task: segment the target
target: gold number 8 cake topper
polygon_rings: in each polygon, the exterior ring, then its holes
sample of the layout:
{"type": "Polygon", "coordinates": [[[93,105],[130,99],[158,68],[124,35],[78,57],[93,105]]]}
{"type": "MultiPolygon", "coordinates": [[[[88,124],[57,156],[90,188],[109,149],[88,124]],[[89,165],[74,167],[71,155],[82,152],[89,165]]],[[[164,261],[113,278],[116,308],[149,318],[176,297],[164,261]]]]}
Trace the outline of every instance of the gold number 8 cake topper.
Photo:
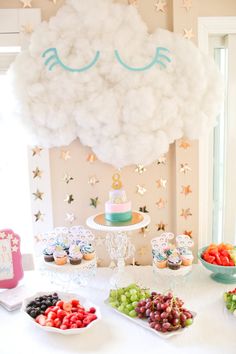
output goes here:
{"type": "Polygon", "coordinates": [[[120,179],[121,179],[121,177],[119,173],[117,173],[112,176],[113,181],[112,186],[113,189],[117,190],[122,188],[122,183],[120,179]]]}

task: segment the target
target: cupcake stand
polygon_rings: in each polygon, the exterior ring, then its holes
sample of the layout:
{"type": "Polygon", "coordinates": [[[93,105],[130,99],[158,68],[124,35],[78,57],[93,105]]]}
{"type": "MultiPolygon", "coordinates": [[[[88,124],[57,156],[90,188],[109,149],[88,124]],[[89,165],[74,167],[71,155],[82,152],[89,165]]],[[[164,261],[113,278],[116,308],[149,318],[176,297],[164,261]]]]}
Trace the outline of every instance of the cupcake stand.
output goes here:
{"type": "MultiPolygon", "coordinates": [[[[64,265],[58,265],[53,262],[45,262],[44,260],[40,259],[38,266],[40,273],[48,278],[50,282],[56,285],[63,291],[67,291],[74,290],[79,286],[86,286],[89,280],[96,274],[97,265],[96,256],[91,260],[86,260],[82,259],[81,263],[77,265],[73,265],[68,262],[64,265]]],[[[70,228],[64,227],[57,227],[51,232],[44,234],[44,239],[46,243],[50,240],[70,238],[71,240],[75,240],[84,244],[93,244],[94,238],[95,238],[91,231],[79,225],[80,226],[74,226],[70,228]]]]}
{"type": "Polygon", "coordinates": [[[87,226],[93,229],[98,231],[102,231],[107,233],[106,238],[106,247],[110,257],[113,260],[117,263],[117,266],[112,277],[111,276],[110,282],[113,287],[122,287],[128,285],[134,281],[130,273],[125,271],[125,260],[129,258],[134,256],[135,248],[128,237],[128,233],[145,227],[150,223],[150,216],[145,213],[142,213],[134,211],[132,214],[132,219],[127,222],[123,222],[115,223],[107,221],[104,213],[98,214],[92,216],[87,219],[87,226]]]}
{"type": "MultiPolygon", "coordinates": [[[[186,266],[180,265],[179,269],[173,270],[167,267],[163,268],[158,268],[158,267],[153,257],[153,271],[154,275],[159,287],[161,287],[163,292],[170,290],[175,292],[179,286],[182,287],[185,283],[187,278],[190,274],[192,270],[192,265],[186,266]]],[[[174,238],[174,234],[169,232],[165,232],[161,235],[151,240],[152,249],[155,254],[155,251],[159,252],[163,252],[163,250],[168,248],[170,242],[172,242],[174,238]]],[[[178,246],[182,248],[189,248],[193,247],[193,242],[188,236],[184,235],[177,235],[176,239],[178,246]]]]}

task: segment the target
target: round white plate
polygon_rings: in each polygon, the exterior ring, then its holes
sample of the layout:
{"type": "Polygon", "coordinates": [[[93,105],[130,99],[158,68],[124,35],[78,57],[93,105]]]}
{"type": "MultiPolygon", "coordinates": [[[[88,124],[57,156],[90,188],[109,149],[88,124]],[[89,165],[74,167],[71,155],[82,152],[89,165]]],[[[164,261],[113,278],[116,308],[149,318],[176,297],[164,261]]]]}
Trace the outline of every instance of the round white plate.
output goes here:
{"type": "Polygon", "coordinates": [[[44,331],[49,332],[58,333],[64,335],[71,335],[80,334],[90,330],[93,327],[101,320],[101,313],[99,307],[90,302],[89,300],[77,294],[69,293],[57,292],[58,296],[64,301],[69,301],[72,299],[77,299],[80,301],[81,305],[85,307],[87,311],[90,307],[94,307],[96,309],[96,313],[97,319],[91,322],[87,327],[81,328],[62,330],[57,328],[45,326],[42,326],[35,321],[31,316],[27,314],[26,309],[28,303],[36,298],[41,296],[46,295],[52,294],[52,290],[51,292],[38,292],[33,295],[33,296],[26,298],[23,302],[21,310],[27,320],[31,322],[34,326],[44,331]]]}

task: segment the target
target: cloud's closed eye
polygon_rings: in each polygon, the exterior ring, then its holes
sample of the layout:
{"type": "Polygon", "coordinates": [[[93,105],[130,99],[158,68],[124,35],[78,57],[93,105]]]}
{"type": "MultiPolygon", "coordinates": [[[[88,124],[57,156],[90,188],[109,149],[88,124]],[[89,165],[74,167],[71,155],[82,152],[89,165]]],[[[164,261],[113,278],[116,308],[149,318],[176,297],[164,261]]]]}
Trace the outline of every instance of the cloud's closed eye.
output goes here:
{"type": "MultiPolygon", "coordinates": [[[[60,65],[63,69],[72,72],[83,72],[88,70],[94,66],[97,62],[100,56],[100,52],[97,51],[95,56],[91,63],[81,68],[72,68],[64,64],[59,57],[56,48],[49,48],[43,52],[42,57],[47,58],[45,61],[45,66],[49,66],[49,71],[51,71],[56,65],[60,65]]],[[[156,52],[154,58],[151,63],[145,66],[141,67],[132,67],[125,63],[121,58],[118,50],[114,50],[115,57],[119,63],[126,69],[132,71],[145,71],[151,68],[157,64],[159,64],[162,68],[166,68],[166,63],[164,61],[171,62],[171,59],[166,55],[161,53],[164,52],[169,53],[169,49],[162,47],[157,47],[156,52]]]]}
{"type": "Polygon", "coordinates": [[[156,51],[155,56],[151,63],[145,66],[141,67],[132,67],[126,64],[121,58],[118,51],[116,49],[115,52],[115,56],[118,62],[125,68],[131,71],[145,71],[152,68],[154,65],[159,64],[162,68],[166,68],[166,65],[164,61],[171,62],[171,59],[167,56],[163,54],[160,53],[163,51],[169,53],[169,51],[167,48],[161,47],[157,47],[156,51]]]}
{"type": "Polygon", "coordinates": [[[64,69],[71,72],[83,72],[88,70],[96,64],[100,56],[100,52],[98,50],[93,60],[87,65],[81,68],[72,68],[64,64],[59,57],[56,48],[49,48],[43,52],[42,57],[45,58],[48,56],[44,64],[47,66],[49,65],[49,71],[50,71],[57,65],[59,65],[64,69]],[[48,55],[49,53],[49,57],[48,55]]]}

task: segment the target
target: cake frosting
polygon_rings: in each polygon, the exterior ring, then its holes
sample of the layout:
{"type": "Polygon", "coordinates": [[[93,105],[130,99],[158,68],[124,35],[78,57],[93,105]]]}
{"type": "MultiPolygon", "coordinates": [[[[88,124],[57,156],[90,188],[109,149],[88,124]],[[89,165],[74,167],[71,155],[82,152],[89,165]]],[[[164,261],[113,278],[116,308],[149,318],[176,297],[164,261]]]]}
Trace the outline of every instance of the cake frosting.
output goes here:
{"type": "Polygon", "coordinates": [[[114,176],[113,174],[113,180],[112,189],[109,193],[109,199],[105,204],[105,219],[111,222],[123,222],[131,220],[132,216],[131,202],[127,200],[126,192],[125,191],[122,187],[122,183],[120,179],[120,175],[119,174],[115,174],[114,176]]]}

